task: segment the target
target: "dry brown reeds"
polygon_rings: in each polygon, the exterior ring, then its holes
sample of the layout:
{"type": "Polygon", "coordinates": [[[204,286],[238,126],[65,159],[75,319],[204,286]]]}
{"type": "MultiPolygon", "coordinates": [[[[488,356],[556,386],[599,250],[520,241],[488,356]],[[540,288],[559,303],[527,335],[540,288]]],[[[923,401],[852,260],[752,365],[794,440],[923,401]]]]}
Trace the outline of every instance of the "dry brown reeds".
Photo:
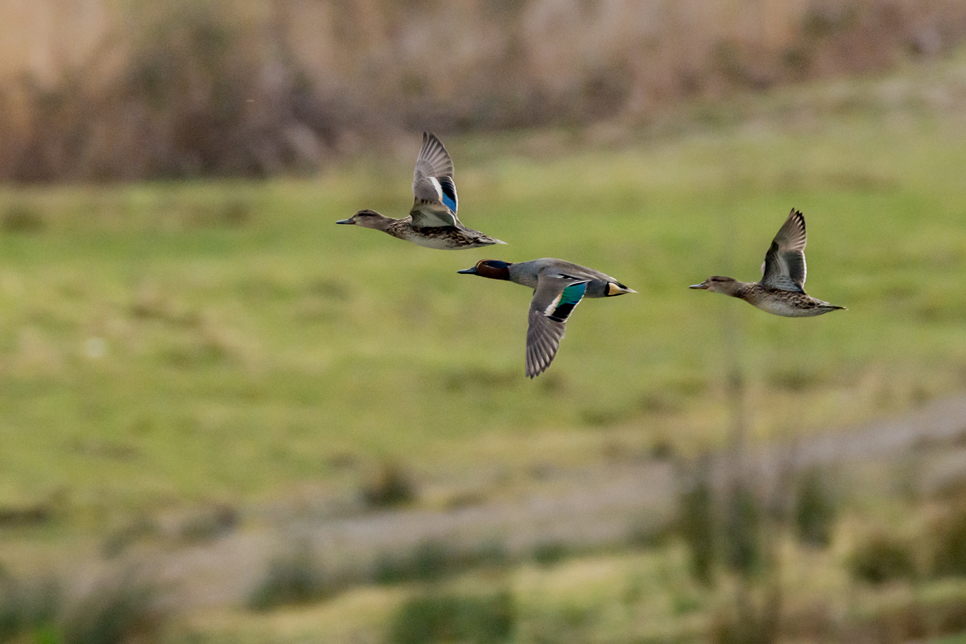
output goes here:
{"type": "Polygon", "coordinates": [[[966,33],[966,5],[957,0],[697,0],[682,2],[650,0],[539,0],[443,2],[439,0],[271,0],[141,0],[39,0],[0,3],[0,179],[32,181],[264,174],[319,167],[330,155],[354,148],[360,140],[401,129],[430,127],[445,131],[523,126],[556,122],[583,123],[623,116],[634,122],[684,97],[715,97],[737,88],[765,88],[802,79],[887,68],[905,56],[937,56],[957,45],[966,33]]]}

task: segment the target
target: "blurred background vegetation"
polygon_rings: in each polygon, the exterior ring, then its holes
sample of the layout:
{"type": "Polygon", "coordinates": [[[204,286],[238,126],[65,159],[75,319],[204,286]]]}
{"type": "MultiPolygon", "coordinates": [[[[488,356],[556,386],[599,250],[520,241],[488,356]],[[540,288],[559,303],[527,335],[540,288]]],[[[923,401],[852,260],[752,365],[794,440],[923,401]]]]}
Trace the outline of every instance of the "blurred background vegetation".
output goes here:
{"type": "Polygon", "coordinates": [[[154,2],[150,0],[10,0],[0,10],[0,177],[24,181],[129,179],[213,176],[266,176],[285,170],[313,170],[390,134],[430,127],[444,133],[562,124],[582,125],[615,119],[622,123],[650,122],[683,99],[717,99],[741,89],[764,90],[805,80],[888,69],[904,59],[941,57],[956,48],[966,32],[966,7],[958,0],[702,0],[663,2],[656,0],[469,0],[462,2],[371,0],[221,0],[154,2]]]}
{"type": "Polygon", "coordinates": [[[0,10],[0,643],[455,642],[572,643],[966,642],[966,59],[966,4],[958,0],[534,0],[457,2],[365,0],[7,0],[0,10]],[[455,273],[486,257],[518,261],[554,255],[611,273],[641,295],[581,305],[551,369],[532,382],[523,376],[527,291],[455,273]],[[412,166],[423,128],[439,132],[454,158],[464,221],[511,244],[457,253],[431,251],[332,222],[366,206],[400,217],[409,209],[412,166]],[[810,320],[787,320],[686,287],[716,273],[754,280],[767,245],[792,206],[804,210],[810,231],[808,291],[850,310],[810,320]]]}

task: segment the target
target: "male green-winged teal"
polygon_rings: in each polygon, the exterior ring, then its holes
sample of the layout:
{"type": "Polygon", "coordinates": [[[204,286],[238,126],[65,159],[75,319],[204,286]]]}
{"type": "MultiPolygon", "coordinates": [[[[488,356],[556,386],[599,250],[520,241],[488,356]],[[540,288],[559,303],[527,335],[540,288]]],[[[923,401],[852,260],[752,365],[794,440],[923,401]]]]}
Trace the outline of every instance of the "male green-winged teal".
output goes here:
{"type": "Polygon", "coordinates": [[[354,225],[381,230],[395,237],[429,248],[453,250],[474,248],[505,243],[463,225],[457,217],[458,200],[453,176],[454,168],[451,158],[438,138],[432,133],[424,132],[422,145],[416,161],[413,184],[414,204],[408,216],[402,219],[393,219],[367,209],[359,211],[349,218],[335,223],[354,225]]]}
{"type": "Polygon", "coordinates": [[[766,255],[762,266],[763,276],[759,282],[741,282],[730,277],[712,276],[700,284],[690,285],[691,289],[702,289],[725,294],[742,299],[756,307],[772,314],[788,317],[810,317],[845,308],[808,296],[803,289],[806,277],[806,265],[804,251],[806,244],[806,231],[804,217],[800,211],[792,209],[787,219],[776,235],[766,255]]]}
{"type": "Polygon", "coordinates": [[[471,268],[457,271],[464,274],[473,274],[492,279],[505,280],[533,288],[534,292],[530,307],[526,349],[526,375],[532,379],[547,369],[555,356],[565,332],[565,323],[576,306],[584,297],[597,298],[614,296],[636,292],[609,276],[596,270],[554,258],[545,258],[519,263],[510,263],[497,260],[482,260],[471,268]]]}

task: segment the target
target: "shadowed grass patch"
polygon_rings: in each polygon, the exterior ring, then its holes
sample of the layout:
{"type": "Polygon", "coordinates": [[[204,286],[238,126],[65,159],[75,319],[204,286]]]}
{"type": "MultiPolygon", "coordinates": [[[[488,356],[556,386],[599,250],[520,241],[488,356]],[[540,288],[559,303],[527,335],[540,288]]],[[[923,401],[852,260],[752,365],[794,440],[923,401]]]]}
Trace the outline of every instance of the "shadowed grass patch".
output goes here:
{"type": "Polygon", "coordinates": [[[855,579],[871,584],[881,584],[891,581],[913,579],[917,574],[916,557],[911,544],[905,539],[880,529],[865,535],[848,556],[847,567],[855,579]]]}
{"type": "Polygon", "coordinates": [[[829,480],[830,473],[817,467],[812,467],[799,474],[794,498],[793,519],[798,538],[804,543],[815,546],[824,547],[830,545],[837,516],[837,504],[832,491],[832,485],[829,480]]]}
{"type": "Polygon", "coordinates": [[[504,543],[495,540],[485,541],[474,546],[459,546],[442,541],[431,540],[419,543],[409,551],[386,553],[376,560],[373,575],[374,582],[385,584],[396,584],[411,581],[430,582],[457,575],[476,568],[502,568],[511,561],[504,543]]]}
{"type": "Polygon", "coordinates": [[[502,590],[489,594],[465,594],[440,590],[429,590],[418,593],[404,602],[391,618],[386,639],[392,644],[427,644],[457,641],[478,644],[494,644],[510,641],[516,622],[516,609],[510,590],[502,590]]]}
{"type": "Polygon", "coordinates": [[[55,578],[39,578],[32,583],[5,577],[0,582],[0,640],[50,642],[69,644],[122,644],[134,641],[150,643],[160,641],[171,616],[162,603],[159,587],[141,571],[129,569],[106,573],[86,581],[83,590],[70,592],[55,578]]]}
{"type": "Polygon", "coordinates": [[[306,541],[297,541],[288,548],[276,555],[268,564],[268,568],[259,584],[252,592],[248,600],[248,607],[258,610],[268,610],[283,606],[303,604],[316,602],[329,597],[345,588],[345,582],[336,575],[326,570],[310,544],[306,541]]]}
{"type": "Polygon", "coordinates": [[[371,469],[362,485],[361,493],[364,503],[373,508],[384,508],[398,506],[413,502],[417,497],[417,489],[415,481],[411,475],[397,460],[384,460],[371,469]]]}

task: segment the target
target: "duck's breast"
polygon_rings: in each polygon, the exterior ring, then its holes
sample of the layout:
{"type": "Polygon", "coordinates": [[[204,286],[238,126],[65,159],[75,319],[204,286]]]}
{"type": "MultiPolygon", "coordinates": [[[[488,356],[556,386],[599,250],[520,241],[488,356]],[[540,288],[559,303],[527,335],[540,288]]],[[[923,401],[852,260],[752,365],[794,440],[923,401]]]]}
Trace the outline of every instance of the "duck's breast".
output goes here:
{"type": "Polygon", "coordinates": [[[779,299],[763,298],[753,304],[757,307],[772,314],[785,317],[810,317],[820,315],[828,310],[820,306],[820,302],[810,297],[806,296],[789,299],[779,299]]]}

